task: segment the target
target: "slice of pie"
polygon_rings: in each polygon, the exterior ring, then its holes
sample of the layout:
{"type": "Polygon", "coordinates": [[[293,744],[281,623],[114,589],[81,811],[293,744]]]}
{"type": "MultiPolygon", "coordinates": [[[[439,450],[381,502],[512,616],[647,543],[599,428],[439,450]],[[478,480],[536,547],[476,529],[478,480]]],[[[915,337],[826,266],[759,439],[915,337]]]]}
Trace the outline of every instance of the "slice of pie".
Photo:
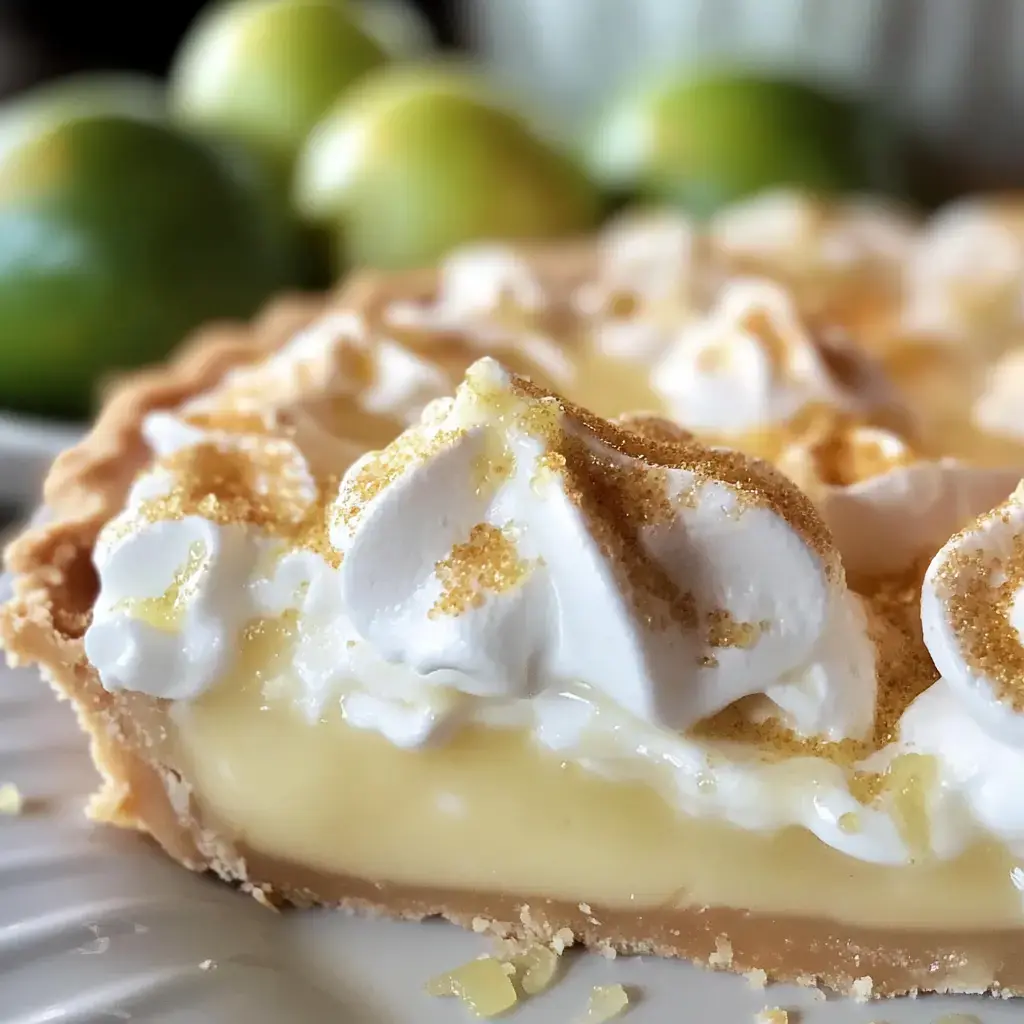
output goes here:
{"type": "Polygon", "coordinates": [[[111,396],[90,436],[55,464],[45,491],[50,521],[25,533],[7,552],[17,591],[0,621],[11,663],[35,663],[76,709],[104,781],[91,816],[149,833],[182,864],[238,882],[267,902],[359,908],[410,918],[439,915],[477,930],[671,956],[878,996],[919,990],[1024,993],[1024,658],[1019,629],[1024,566],[1024,445],[1018,417],[1024,381],[1008,353],[1021,331],[1024,242],[1012,210],[978,203],[923,226],[876,205],[823,205],[780,194],[729,210],[704,229],[667,215],[617,223],[595,241],[518,254],[496,247],[460,253],[435,272],[358,279],[327,299],[282,299],[250,327],[212,327],[167,366],[127,381],[111,396]],[[1001,260],[971,258],[979,235],[1003,245],[1001,260]]]}

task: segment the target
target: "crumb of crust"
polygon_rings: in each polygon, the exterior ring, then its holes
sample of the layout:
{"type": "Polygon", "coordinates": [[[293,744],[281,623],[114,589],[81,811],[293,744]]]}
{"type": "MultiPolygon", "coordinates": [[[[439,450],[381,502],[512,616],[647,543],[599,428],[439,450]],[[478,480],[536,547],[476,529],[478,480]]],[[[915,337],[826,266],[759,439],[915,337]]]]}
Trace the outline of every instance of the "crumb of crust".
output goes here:
{"type": "Polygon", "coordinates": [[[2,783],[0,787],[0,814],[11,816],[20,815],[24,809],[24,798],[17,786],[12,783],[2,783]]]}
{"type": "Polygon", "coordinates": [[[535,944],[523,953],[514,958],[509,965],[512,974],[523,993],[528,996],[536,995],[548,989],[556,980],[558,971],[559,955],[547,945],[535,944]]]}
{"type": "Polygon", "coordinates": [[[598,953],[606,959],[613,960],[617,958],[618,953],[614,945],[607,941],[601,941],[596,948],[598,953]]]}
{"type": "Polygon", "coordinates": [[[594,986],[591,990],[585,1015],[579,1019],[579,1024],[604,1024],[622,1014],[627,1008],[629,1004],[629,995],[621,984],[612,985],[594,986]]]}
{"type": "Polygon", "coordinates": [[[198,964],[199,969],[203,971],[208,971],[217,967],[216,962],[211,959],[206,959],[198,964]]]}
{"type": "Polygon", "coordinates": [[[768,980],[767,973],[762,969],[755,969],[747,972],[743,975],[749,987],[753,989],[763,989],[767,986],[768,980]]]}
{"type": "Polygon", "coordinates": [[[270,893],[258,886],[253,886],[250,891],[252,898],[263,907],[276,913],[280,913],[280,908],[273,900],[270,893]]]}
{"type": "Polygon", "coordinates": [[[851,988],[851,994],[854,1001],[863,1003],[869,1001],[873,995],[873,979],[869,976],[865,976],[855,979],[851,988]]]}
{"type": "Polygon", "coordinates": [[[733,960],[733,951],[732,944],[726,935],[719,935],[715,941],[715,951],[711,953],[708,959],[709,965],[716,968],[727,968],[731,967],[733,960]]]}

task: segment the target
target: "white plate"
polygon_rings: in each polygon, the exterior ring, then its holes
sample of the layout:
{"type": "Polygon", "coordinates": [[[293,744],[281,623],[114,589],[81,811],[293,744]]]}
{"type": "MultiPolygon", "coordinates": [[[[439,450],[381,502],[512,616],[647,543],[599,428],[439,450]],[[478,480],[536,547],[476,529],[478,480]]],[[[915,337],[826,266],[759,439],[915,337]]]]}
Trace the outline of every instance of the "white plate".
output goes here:
{"type": "Polygon", "coordinates": [[[30,507],[37,502],[42,481],[51,462],[58,453],[76,442],[84,429],[78,425],[39,419],[0,412],[0,505],[11,507],[30,507]]]}
{"type": "MultiPolygon", "coordinates": [[[[154,1021],[220,1024],[459,1024],[471,1019],[456,1001],[427,998],[422,989],[427,978],[487,951],[487,941],[444,924],[398,924],[316,912],[272,914],[229,888],[175,867],[142,837],[86,823],[81,803],[96,781],[72,716],[31,673],[0,670],[0,781],[15,782],[28,801],[24,815],[0,818],[0,1023],[154,1021]]],[[[571,1024],[581,1018],[591,985],[620,982],[630,988],[635,1004],[623,1019],[631,1024],[752,1024],[755,1012],[767,1005],[801,1009],[800,1024],[932,1024],[945,1013],[970,1013],[986,1024],[1024,1020],[1024,1003],[986,999],[919,999],[872,1005],[816,1000],[812,992],[781,986],[753,992],[742,979],[657,960],[571,956],[564,958],[564,980],[510,1016],[516,1024],[571,1024]]]]}

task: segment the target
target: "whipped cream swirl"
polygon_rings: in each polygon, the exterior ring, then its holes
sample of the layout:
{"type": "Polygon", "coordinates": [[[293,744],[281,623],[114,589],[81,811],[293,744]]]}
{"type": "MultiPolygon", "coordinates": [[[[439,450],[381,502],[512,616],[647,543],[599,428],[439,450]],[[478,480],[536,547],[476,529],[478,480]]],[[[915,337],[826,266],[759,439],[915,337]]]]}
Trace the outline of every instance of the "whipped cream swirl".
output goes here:
{"type": "Polygon", "coordinates": [[[355,629],[388,661],[401,663],[422,676],[455,672],[468,692],[514,699],[581,685],[643,720],[671,729],[685,729],[744,696],[764,692],[789,712],[801,732],[860,733],[870,725],[875,658],[857,599],[845,587],[840,564],[808,502],[769,467],[721,453],[642,443],[638,437],[602,425],[513,377],[488,358],[474,365],[453,401],[434,406],[424,424],[355,464],[342,482],[330,539],[344,555],[339,574],[344,602],[355,629]]]}
{"type": "Polygon", "coordinates": [[[880,369],[865,355],[850,347],[834,352],[808,335],[786,290],[764,279],[740,279],[725,287],[712,314],[684,330],[652,373],[652,385],[662,396],[672,416],[689,429],[725,437],[784,426],[809,406],[819,405],[868,416],[899,407],[893,391],[880,369]]]}
{"type": "Polygon", "coordinates": [[[933,217],[917,240],[906,270],[904,320],[907,328],[954,341],[971,338],[976,344],[988,338],[996,343],[1021,324],[1024,313],[1024,220],[1020,210],[995,201],[971,199],[952,204],[933,217]]]}
{"type": "Polygon", "coordinates": [[[715,215],[709,224],[709,237],[715,251],[733,264],[769,268],[788,276],[831,270],[849,270],[867,267],[895,268],[905,260],[911,249],[915,230],[912,221],[897,208],[874,199],[859,198],[827,204],[796,191],[783,189],[768,191],[728,207],[715,215]]]}
{"type": "Polygon", "coordinates": [[[580,286],[575,297],[576,306],[589,322],[595,346],[610,357],[648,362],[661,355],[680,327],[694,316],[701,268],[698,253],[699,235],[691,221],[679,215],[663,213],[654,215],[634,215],[617,219],[601,236],[596,277],[580,286]]]}

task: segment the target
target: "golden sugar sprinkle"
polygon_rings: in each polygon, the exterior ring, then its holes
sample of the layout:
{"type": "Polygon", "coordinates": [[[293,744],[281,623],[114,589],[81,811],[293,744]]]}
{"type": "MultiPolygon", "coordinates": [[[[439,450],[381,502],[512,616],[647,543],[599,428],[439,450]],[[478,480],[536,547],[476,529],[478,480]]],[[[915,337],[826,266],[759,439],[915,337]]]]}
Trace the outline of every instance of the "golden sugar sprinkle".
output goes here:
{"type": "Polygon", "coordinates": [[[392,443],[379,451],[371,453],[358,464],[358,468],[346,477],[339,499],[340,508],[339,517],[351,530],[367,506],[381,493],[414,466],[422,463],[444,448],[452,444],[462,435],[462,431],[440,430],[432,434],[413,428],[399,435],[392,443]]]}
{"type": "Polygon", "coordinates": [[[565,414],[579,420],[601,444],[627,458],[654,468],[688,470],[701,482],[719,482],[730,488],[745,504],[769,508],[784,518],[822,558],[833,560],[835,551],[829,531],[808,497],[781,473],[768,463],[733,450],[710,448],[696,441],[676,442],[645,436],[623,425],[604,420],[579,407],[540,388],[524,378],[512,376],[512,389],[527,398],[552,400],[565,414]]]}
{"type": "Polygon", "coordinates": [[[860,584],[869,628],[877,652],[876,661],[878,677],[874,727],[870,736],[862,740],[829,741],[821,738],[799,736],[775,718],[763,719],[755,714],[752,700],[740,700],[694,727],[693,734],[713,741],[724,740],[749,744],[769,758],[822,757],[849,770],[852,784],[858,787],[859,796],[867,802],[877,797],[886,787],[885,773],[853,773],[857,763],[894,740],[903,714],[912,701],[937,680],[938,673],[924,645],[920,627],[919,596],[927,560],[923,560],[897,576],[860,584]]]}
{"type": "Polygon", "coordinates": [[[487,594],[506,592],[520,585],[529,574],[532,565],[519,557],[510,526],[503,530],[488,523],[479,523],[472,528],[467,542],[454,545],[448,557],[436,563],[435,572],[442,586],[442,591],[427,615],[432,619],[447,616],[458,616],[471,609],[480,607],[485,603],[487,594]]]}
{"type": "Polygon", "coordinates": [[[302,461],[293,445],[282,438],[244,438],[232,447],[208,442],[180,450],[157,462],[176,479],[173,493],[144,503],[140,515],[153,522],[195,515],[223,525],[250,525],[288,541],[292,546],[313,549],[334,565],[340,558],[327,537],[326,507],[338,484],[331,476],[315,482],[312,494],[302,461]]]}
{"type": "Polygon", "coordinates": [[[834,415],[819,423],[814,432],[805,442],[818,482],[833,486],[846,486],[874,477],[918,461],[919,456],[894,434],[856,422],[840,415],[834,415]]]}
{"type": "Polygon", "coordinates": [[[756,645],[764,633],[770,629],[770,622],[763,620],[757,623],[737,621],[728,610],[720,609],[707,613],[707,625],[706,642],[709,646],[719,648],[750,648],[756,645]]]}
{"type": "MultiPolygon", "coordinates": [[[[1009,702],[1016,712],[1024,711],[1024,643],[1011,618],[1016,595],[1024,585],[1024,533],[1013,536],[1009,554],[1001,559],[985,553],[980,547],[967,551],[957,550],[955,543],[938,571],[936,581],[946,591],[948,613],[964,659],[973,672],[993,681],[997,699],[1009,702]]],[[[956,536],[962,545],[972,531],[995,519],[1008,523],[1011,509],[1018,509],[1022,498],[1016,491],[1011,499],[956,536]]]]}

